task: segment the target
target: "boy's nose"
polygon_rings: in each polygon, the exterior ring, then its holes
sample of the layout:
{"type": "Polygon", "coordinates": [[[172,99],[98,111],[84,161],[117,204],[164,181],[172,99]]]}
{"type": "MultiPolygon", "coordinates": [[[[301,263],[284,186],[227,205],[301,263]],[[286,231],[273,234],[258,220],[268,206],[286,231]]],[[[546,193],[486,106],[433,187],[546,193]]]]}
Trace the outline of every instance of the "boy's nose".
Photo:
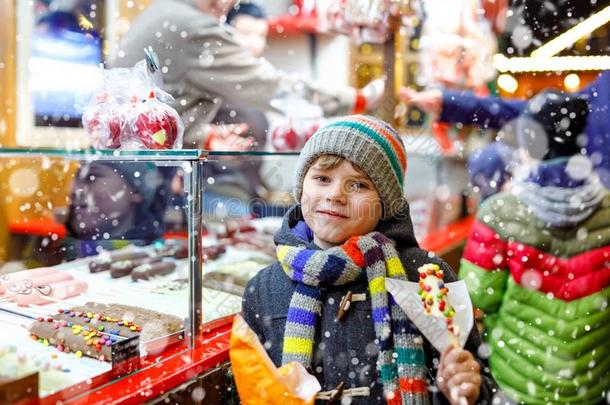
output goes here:
{"type": "Polygon", "coordinates": [[[346,195],[347,191],[344,185],[340,184],[335,185],[329,189],[329,191],[327,195],[327,200],[330,201],[340,203],[345,203],[346,201],[346,195]]]}

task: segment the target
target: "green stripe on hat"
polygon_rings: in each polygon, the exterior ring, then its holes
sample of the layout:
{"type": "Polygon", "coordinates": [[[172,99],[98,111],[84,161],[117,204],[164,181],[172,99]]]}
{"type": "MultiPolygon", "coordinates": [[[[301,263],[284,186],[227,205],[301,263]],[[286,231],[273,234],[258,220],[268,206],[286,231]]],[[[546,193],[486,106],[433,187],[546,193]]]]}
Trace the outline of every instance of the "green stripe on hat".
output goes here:
{"type": "Polygon", "coordinates": [[[369,127],[359,123],[348,121],[338,121],[328,125],[324,128],[345,127],[357,130],[367,135],[377,143],[384,151],[389,158],[393,170],[402,188],[404,186],[403,182],[404,178],[402,174],[402,170],[396,153],[393,148],[384,137],[369,127]]]}

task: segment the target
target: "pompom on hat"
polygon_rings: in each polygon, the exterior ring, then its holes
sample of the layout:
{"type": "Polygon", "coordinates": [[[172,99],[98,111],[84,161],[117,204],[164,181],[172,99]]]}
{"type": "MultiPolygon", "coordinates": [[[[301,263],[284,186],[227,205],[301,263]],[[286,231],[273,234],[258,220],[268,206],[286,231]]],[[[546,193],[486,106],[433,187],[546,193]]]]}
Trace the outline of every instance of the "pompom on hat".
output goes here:
{"type": "Polygon", "coordinates": [[[340,118],[329,123],[316,131],[302,149],[297,165],[293,191],[295,199],[300,202],[303,190],[303,180],[309,168],[321,155],[334,155],[339,156],[356,165],[364,171],[374,184],[381,197],[383,208],[383,219],[391,218],[400,211],[404,204],[403,191],[407,160],[405,147],[397,132],[387,123],[375,117],[362,115],[353,115],[340,118]]]}

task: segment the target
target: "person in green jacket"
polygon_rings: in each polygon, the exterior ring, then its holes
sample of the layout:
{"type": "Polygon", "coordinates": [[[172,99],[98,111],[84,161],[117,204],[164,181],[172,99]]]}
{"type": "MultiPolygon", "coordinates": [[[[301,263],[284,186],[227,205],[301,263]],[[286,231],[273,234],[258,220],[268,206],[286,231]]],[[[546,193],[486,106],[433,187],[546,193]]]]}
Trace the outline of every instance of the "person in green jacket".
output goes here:
{"type": "Polygon", "coordinates": [[[582,134],[589,110],[587,99],[551,90],[540,93],[528,102],[517,123],[517,136],[524,165],[517,169],[510,190],[492,196],[481,205],[462,258],[459,275],[467,284],[474,305],[484,312],[485,337],[490,349],[489,363],[493,375],[507,396],[519,403],[532,404],[607,404],[610,385],[610,310],[608,303],[610,292],[610,195],[592,169],[594,165],[583,153],[582,134]]]}

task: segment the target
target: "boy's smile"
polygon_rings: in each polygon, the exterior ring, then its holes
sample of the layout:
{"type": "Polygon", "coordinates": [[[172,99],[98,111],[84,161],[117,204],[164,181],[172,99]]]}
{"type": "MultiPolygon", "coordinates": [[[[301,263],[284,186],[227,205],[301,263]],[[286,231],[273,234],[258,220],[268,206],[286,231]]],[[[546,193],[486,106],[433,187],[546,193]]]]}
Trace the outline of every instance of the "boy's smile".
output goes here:
{"type": "Polygon", "coordinates": [[[325,168],[316,162],[310,167],[305,176],[301,201],[301,207],[305,221],[314,233],[314,242],[320,247],[324,249],[341,244],[351,237],[366,234],[374,230],[382,216],[382,206],[380,196],[369,177],[347,160],[342,160],[338,165],[332,168],[325,168]]]}

